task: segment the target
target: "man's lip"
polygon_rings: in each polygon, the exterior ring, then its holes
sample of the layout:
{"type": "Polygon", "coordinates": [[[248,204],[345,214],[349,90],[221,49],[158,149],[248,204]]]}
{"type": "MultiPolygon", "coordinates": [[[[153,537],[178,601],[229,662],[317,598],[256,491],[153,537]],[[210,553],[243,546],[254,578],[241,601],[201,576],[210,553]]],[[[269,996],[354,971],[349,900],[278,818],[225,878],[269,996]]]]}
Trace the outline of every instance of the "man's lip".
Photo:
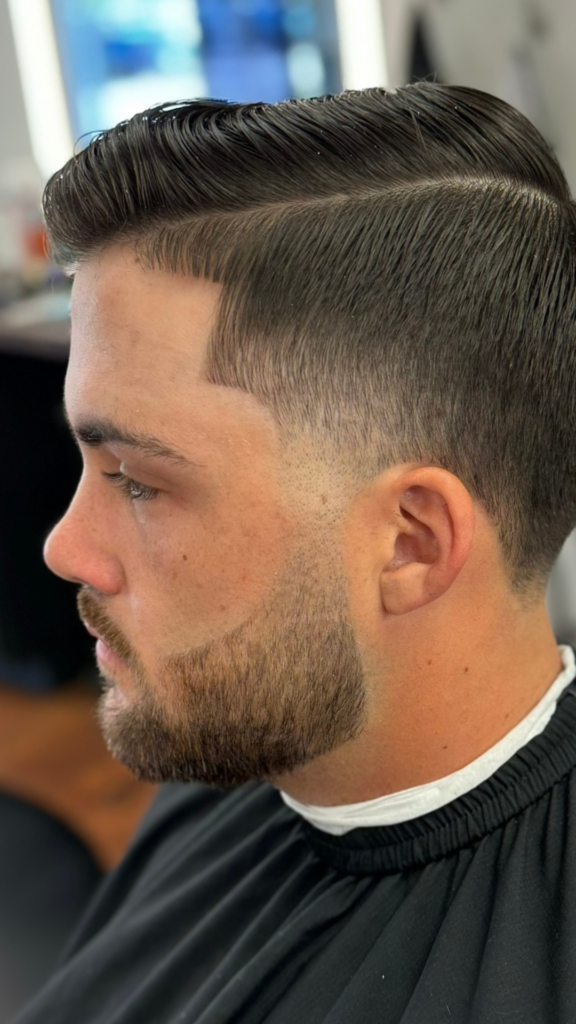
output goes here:
{"type": "Polygon", "coordinates": [[[87,632],[98,641],[96,648],[96,652],[97,656],[105,656],[109,661],[111,657],[113,661],[124,661],[113,649],[109,647],[107,643],[95,630],[90,627],[82,620],[87,632]]]}
{"type": "Polygon", "coordinates": [[[100,635],[94,630],[90,627],[84,622],[85,623],[83,623],[88,633],[95,638],[99,640],[101,639],[100,635]]]}

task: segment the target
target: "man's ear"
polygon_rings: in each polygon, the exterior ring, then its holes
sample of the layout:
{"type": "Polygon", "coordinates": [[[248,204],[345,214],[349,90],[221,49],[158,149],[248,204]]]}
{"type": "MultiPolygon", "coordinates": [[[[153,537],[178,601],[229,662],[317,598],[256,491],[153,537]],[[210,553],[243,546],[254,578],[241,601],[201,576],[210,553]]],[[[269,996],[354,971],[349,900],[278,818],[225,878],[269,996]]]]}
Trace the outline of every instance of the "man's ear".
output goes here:
{"type": "Polygon", "coordinates": [[[391,488],[393,523],[388,538],[387,551],[392,554],[380,574],[380,589],[383,612],[394,615],[401,615],[426,605],[443,595],[450,587],[467,560],[472,546],[475,523],[473,500],[465,487],[457,477],[445,470],[434,467],[424,467],[410,471],[396,479],[391,488]]]}

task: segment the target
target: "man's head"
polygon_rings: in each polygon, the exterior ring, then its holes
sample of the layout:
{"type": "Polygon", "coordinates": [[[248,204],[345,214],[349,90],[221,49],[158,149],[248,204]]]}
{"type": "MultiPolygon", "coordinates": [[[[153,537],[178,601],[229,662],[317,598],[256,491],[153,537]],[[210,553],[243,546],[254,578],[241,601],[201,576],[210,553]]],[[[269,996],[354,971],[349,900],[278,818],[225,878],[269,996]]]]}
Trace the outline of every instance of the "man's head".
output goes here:
{"type": "Polygon", "coordinates": [[[199,102],[152,110],[100,136],[48,183],[45,210],[55,258],[75,271],[72,347],[66,397],[69,417],[85,453],[85,473],[72,507],[47,544],[48,562],[81,585],[82,616],[123,660],[100,661],[112,684],[103,704],[103,724],[113,750],[147,777],[196,777],[228,783],[284,773],[358,736],[373,710],[375,679],[384,670],[385,646],[373,639],[387,617],[421,610],[445,595],[469,558],[478,521],[492,527],[496,565],[513,601],[540,601],[547,574],[576,517],[574,354],[576,306],[576,221],[563,175],[534,127],[499,100],[469,90],[419,84],[390,94],[379,90],[269,106],[199,102]],[[380,609],[366,612],[367,592],[380,609]]]}

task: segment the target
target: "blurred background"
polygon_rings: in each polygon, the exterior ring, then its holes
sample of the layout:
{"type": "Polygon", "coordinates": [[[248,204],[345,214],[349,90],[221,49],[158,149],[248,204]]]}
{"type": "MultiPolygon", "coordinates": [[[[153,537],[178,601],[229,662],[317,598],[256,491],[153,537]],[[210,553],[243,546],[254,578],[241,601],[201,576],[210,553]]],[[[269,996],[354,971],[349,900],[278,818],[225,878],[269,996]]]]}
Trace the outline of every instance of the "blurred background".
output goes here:
{"type": "MultiPolygon", "coordinates": [[[[371,86],[393,87],[423,79],[473,86],[495,94],[519,108],[535,123],[557,154],[572,188],[576,191],[576,4],[571,0],[0,0],[0,435],[4,437],[4,484],[0,491],[0,875],[15,883],[0,893],[0,1024],[30,997],[53,966],[68,933],[99,878],[119,860],[155,790],[137,782],[106,753],[93,715],[97,692],[91,641],[77,619],[74,588],[52,576],[41,561],[43,540],[68,503],[80,472],[79,458],[65,425],[61,401],[69,338],[69,283],[46,259],[40,197],[47,178],[96,133],[157,102],[206,96],[241,101],[277,101],[371,86]],[[38,872],[38,844],[45,852],[38,872]]],[[[547,604],[558,639],[576,645],[576,536],[567,541],[551,576],[547,604]]]]}

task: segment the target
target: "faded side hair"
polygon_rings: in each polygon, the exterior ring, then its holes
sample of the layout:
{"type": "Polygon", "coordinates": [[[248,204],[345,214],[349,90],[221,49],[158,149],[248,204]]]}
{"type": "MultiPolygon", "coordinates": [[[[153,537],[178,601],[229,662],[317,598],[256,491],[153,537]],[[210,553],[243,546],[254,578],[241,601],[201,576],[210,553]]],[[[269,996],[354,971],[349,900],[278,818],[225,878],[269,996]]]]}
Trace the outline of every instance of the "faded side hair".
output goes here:
{"type": "Polygon", "coordinates": [[[472,89],[421,83],[390,92],[376,89],[271,105],[196,101],[155,107],[101,134],[49,181],[45,195],[45,212],[54,259],[71,270],[113,244],[133,244],[143,265],[208,278],[224,284],[219,319],[210,342],[205,370],[209,380],[253,393],[272,410],[287,440],[305,431],[359,483],[396,463],[414,461],[443,467],[458,476],[495,523],[513,591],[527,598],[540,591],[567,535],[576,524],[576,214],[563,173],[542,137],[522,115],[500,100],[472,89]]]}

